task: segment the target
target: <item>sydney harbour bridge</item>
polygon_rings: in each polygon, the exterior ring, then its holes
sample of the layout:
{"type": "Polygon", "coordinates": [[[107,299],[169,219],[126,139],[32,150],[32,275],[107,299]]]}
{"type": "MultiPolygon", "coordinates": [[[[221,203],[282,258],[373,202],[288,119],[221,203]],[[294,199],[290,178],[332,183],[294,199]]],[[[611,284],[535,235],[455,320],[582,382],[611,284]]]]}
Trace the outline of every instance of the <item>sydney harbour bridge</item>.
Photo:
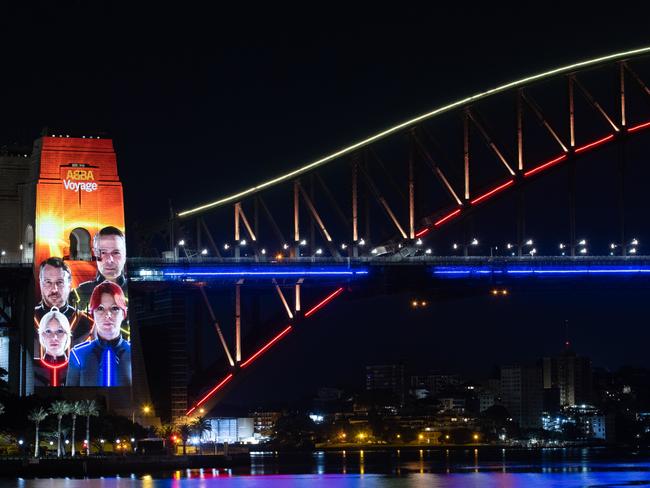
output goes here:
{"type": "MultiPolygon", "coordinates": [[[[134,293],[172,293],[195,297],[193,318],[180,318],[185,326],[202,328],[201,339],[210,343],[212,358],[205,364],[181,371],[174,384],[182,390],[172,414],[199,415],[209,410],[296,328],[336,307],[338,301],[409,291],[418,300],[436,301],[480,293],[524,293],[542,289],[556,289],[643,286],[650,284],[650,259],[643,246],[646,233],[644,170],[650,147],[650,47],[583,61],[511,81],[438,107],[357,141],[284,174],[187,209],[171,209],[169,220],[161,232],[166,250],[128,259],[128,276],[134,293]]],[[[156,315],[155,305],[140,300],[141,317],[156,315]]],[[[169,361],[187,361],[187,345],[180,341],[186,352],[171,353],[169,361]]],[[[179,302],[170,300],[169,314],[179,302]]]]}

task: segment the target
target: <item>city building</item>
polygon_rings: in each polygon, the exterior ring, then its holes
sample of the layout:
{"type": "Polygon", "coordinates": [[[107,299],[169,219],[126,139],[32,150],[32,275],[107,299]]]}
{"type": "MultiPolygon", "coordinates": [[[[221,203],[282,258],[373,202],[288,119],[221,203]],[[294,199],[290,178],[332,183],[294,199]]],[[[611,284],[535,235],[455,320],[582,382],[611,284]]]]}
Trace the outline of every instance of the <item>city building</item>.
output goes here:
{"type": "Polygon", "coordinates": [[[203,434],[202,442],[230,443],[256,443],[259,441],[254,436],[254,419],[251,417],[245,417],[241,418],[212,418],[208,419],[211,426],[211,430],[203,434]]]}
{"type": "Polygon", "coordinates": [[[375,391],[388,392],[392,394],[403,404],[405,392],[404,375],[404,365],[396,364],[398,365],[372,365],[366,366],[366,382],[365,380],[366,391],[375,391]]]}
{"type": "Polygon", "coordinates": [[[249,416],[253,418],[254,434],[263,439],[267,439],[271,436],[275,424],[282,415],[282,413],[277,411],[270,411],[258,410],[256,411],[249,412],[249,416]]]}
{"type": "Polygon", "coordinates": [[[547,414],[542,417],[542,426],[544,430],[562,433],[566,433],[569,425],[575,429],[576,437],[574,440],[582,440],[596,439],[604,441],[610,440],[611,434],[608,438],[607,431],[607,417],[594,406],[585,404],[573,406],[564,407],[561,412],[551,415],[547,414]]]}
{"type": "Polygon", "coordinates": [[[494,394],[490,391],[481,391],[478,396],[479,402],[479,412],[483,412],[496,404],[496,398],[494,394]]]}
{"type": "Polygon", "coordinates": [[[536,365],[529,365],[516,364],[501,366],[501,391],[503,404],[515,421],[523,428],[540,428],[543,403],[542,384],[542,372],[540,367],[536,365]]]}
{"type": "Polygon", "coordinates": [[[589,403],[592,401],[592,375],[591,362],[589,358],[577,356],[576,353],[567,346],[565,350],[560,355],[553,357],[547,357],[543,358],[543,372],[544,390],[550,390],[556,388],[559,392],[559,400],[560,406],[574,405],[578,404],[589,403]]]}
{"type": "Polygon", "coordinates": [[[464,413],[466,406],[466,399],[459,397],[442,397],[438,399],[442,412],[451,412],[455,413],[460,414],[464,413]]]}
{"type": "Polygon", "coordinates": [[[461,384],[462,380],[460,374],[429,374],[427,375],[415,375],[411,376],[411,388],[418,389],[427,389],[432,397],[445,391],[456,387],[461,384]]]}

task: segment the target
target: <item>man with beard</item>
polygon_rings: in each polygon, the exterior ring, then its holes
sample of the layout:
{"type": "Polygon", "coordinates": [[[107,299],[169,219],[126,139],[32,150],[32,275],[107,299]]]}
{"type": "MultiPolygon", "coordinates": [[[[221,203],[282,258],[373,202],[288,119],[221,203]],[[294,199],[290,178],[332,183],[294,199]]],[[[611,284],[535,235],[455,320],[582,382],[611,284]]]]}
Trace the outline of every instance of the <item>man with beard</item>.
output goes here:
{"type": "Polygon", "coordinates": [[[68,320],[72,336],[72,346],[87,340],[92,333],[93,325],[93,320],[85,313],[68,304],[71,286],[71,271],[62,259],[57,257],[51,257],[41,262],[39,270],[39,278],[41,297],[41,302],[35,309],[34,316],[35,326],[37,330],[41,319],[45,314],[51,311],[52,307],[56,307],[68,320]]]}
{"type": "Polygon", "coordinates": [[[76,306],[81,310],[86,310],[88,306],[90,297],[93,291],[97,285],[104,281],[108,281],[113,282],[120,286],[126,295],[126,279],[123,272],[126,261],[126,251],[124,234],[117,227],[109,226],[101,229],[93,238],[93,249],[97,264],[98,272],[95,280],[82,283],[74,291],[74,298],[76,306]]]}

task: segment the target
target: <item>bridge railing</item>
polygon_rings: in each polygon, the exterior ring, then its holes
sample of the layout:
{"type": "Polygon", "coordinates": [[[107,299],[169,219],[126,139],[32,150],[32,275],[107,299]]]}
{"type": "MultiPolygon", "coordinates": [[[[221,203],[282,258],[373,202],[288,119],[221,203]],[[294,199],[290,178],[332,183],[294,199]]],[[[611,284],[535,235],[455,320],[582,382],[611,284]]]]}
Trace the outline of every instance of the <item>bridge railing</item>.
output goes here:
{"type": "Polygon", "coordinates": [[[406,257],[397,254],[388,256],[330,257],[298,257],[277,259],[273,257],[266,258],[260,257],[228,257],[160,258],[132,257],[128,259],[128,265],[132,268],[152,266],[169,266],[178,265],[183,266],[208,265],[272,265],[276,266],[297,265],[345,265],[349,266],[360,265],[388,265],[392,264],[409,265],[459,265],[466,264],[470,265],[493,264],[542,264],[575,265],[616,264],[620,265],[629,264],[638,264],[650,262],[650,256],[637,255],[633,256],[509,256],[439,256],[427,255],[406,257]]]}

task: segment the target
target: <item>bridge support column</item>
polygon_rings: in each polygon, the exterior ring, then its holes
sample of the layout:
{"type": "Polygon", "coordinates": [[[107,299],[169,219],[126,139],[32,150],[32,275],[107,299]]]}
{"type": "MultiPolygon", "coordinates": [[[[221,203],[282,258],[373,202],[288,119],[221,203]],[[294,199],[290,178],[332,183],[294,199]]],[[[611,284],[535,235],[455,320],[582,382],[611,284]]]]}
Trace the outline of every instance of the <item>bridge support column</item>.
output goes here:
{"type": "Polygon", "coordinates": [[[575,161],[572,157],[568,166],[568,180],[569,202],[569,239],[570,255],[574,258],[576,249],[576,228],[575,211],[576,209],[575,186],[576,174],[575,161]]]}
{"type": "Polygon", "coordinates": [[[236,344],[235,351],[235,360],[238,365],[241,361],[241,285],[243,282],[243,280],[239,280],[235,287],[235,340],[236,344]]]}
{"type": "Polygon", "coordinates": [[[520,187],[518,190],[517,211],[517,252],[517,256],[522,257],[522,250],[525,240],[526,229],[525,226],[525,194],[524,189],[520,187]]]}
{"type": "Polygon", "coordinates": [[[627,255],[626,231],[625,224],[625,186],[626,164],[626,143],[625,136],[623,133],[619,143],[619,159],[618,163],[619,181],[619,229],[620,235],[619,235],[622,257],[627,255]]]}

